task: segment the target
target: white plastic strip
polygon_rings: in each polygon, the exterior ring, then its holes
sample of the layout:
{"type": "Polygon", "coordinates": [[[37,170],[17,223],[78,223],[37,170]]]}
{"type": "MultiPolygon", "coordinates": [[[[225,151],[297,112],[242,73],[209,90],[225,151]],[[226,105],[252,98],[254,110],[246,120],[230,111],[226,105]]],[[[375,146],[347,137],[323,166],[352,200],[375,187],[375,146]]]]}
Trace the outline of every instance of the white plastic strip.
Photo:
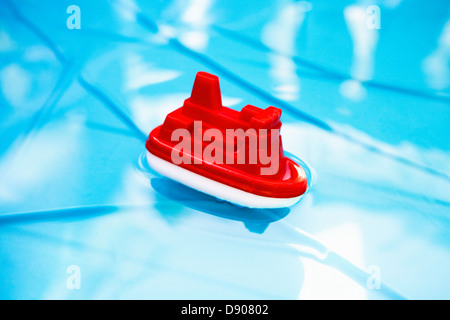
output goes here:
{"type": "Polygon", "coordinates": [[[220,199],[225,200],[238,205],[251,208],[281,208],[291,206],[299,201],[301,196],[290,198],[274,198],[257,195],[237,189],[219,182],[212,180],[164,160],[148,152],[147,153],[147,160],[151,168],[160,174],[194,189],[210,195],[220,199]]]}

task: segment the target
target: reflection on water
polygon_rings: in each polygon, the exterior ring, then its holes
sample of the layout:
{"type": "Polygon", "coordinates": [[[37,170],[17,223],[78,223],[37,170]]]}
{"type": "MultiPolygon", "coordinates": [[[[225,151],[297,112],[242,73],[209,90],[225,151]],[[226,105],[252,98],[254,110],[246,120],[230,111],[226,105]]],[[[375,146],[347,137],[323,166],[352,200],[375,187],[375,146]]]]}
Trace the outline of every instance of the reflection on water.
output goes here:
{"type": "Polygon", "coordinates": [[[16,107],[21,107],[27,102],[27,98],[31,87],[31,78],[28,72],[16,64],[11,64],[1,69],[0,73],[0,77],[1,89],[4,96],[9,104],[16,107]]]}
{"type": "Polygon", "coordinates": [[[436,48],[429,56],[424,59],[422,68],[423,67],[426,77],[429,86],[434,89],[439,90],[443,90],[448,88],[450,83],[450,66],[449,68],[450,60],[450,20],[448,20],[445,25],[438,39],[438,43],[436,48]]]}
{"type": "MultiPolygon", "coordinates": [[[[66,118],[48,125],[37,132],[30,133],[27,137],[21,137],[15,141],[9,149],[0,159],[0,174],[2,178],[0,180],[0,211],[4,211],[7,208],[14,208],[14,204],[22,203],[34,197],[36,186],[46,187],[52,190],[54,186],[60,183],[58,175],[67,171],[70,166],[72,171],[78,168],[74,155],[78,153],[80,146],[80,141],[81,131],[84,126],[84,116],[77,114],[69,114],[66,118]]],[[[47,203],[52,203],[50,198],[47,203]]]]}
{"type": "Polygon", "coordinates": [[[124,62],[124,86],[125,86],[124,90],[128,90],[132,91],[141,89],[148,86],[172,80],[176,78],[180,75],[180,72],[175,70],[166,70],[154,67],[151,63],[146,62],[142,56],[135,53],[130,53],[127,58],[124,62]]]}
{"type": "Polygon", "coordinates": [[[372,79],[374,71],[374,56],[376,47],[378,40],[378,32],[377,28],[371,29],[367,26],[368,15],[366,9],[368,7],[361,5],[349,5],[344,10],[344,16],[353,44],[353,55],[351,71],[350,72],[351,80],[347,80],[342,83],[340,87],[340,93],[344,96],[352,100],[358,101],[363,99],[366,95],[365,88],[360,83],[372,79]]]}
{"type": "Polygon", "coordinates": [[[176,36],[182,44],[191,49],[198,51],[202,51],[207,47],[209,40],[209,27],[212,22],[211,8],[214,4],[214,0],[191,0],[187,1],[177,0],[172,2],[162,15],[170,24],[168,25],[162,24],[160,27],[166,36],[176,36]]]}
{"type": "Polygon", "coordinates": [[[270,75],[273,80],[275,95],[280,98],[289,101],[293,101],[299,99],[300,87],[300,82],[296,72],[297,66],[291,57],[295,55],[297,35],[304,21],[307,12],[311,10],[312,6],[309,2],[303,1],[282,1],[273,17],[264,27],[261,35],[263,43],[276,52],[269,52],[270,71],[270,75]],[[277,52],[284,53],[279,55],[277,52]]]}

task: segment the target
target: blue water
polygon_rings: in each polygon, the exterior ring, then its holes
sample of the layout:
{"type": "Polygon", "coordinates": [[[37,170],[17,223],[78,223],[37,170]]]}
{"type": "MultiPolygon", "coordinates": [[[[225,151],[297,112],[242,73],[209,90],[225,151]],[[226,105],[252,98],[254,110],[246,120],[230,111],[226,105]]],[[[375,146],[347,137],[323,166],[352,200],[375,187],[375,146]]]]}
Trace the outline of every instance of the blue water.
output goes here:
{"type": "Polygon", "coordinates": [[[0,6],[0,297],[4,299],[177,299],[181,298],[322,299],[446,299],[450,298],[450,130],[450,43],[450,2],[437,0],[424,6],[421,1],[258,1],[258,5],[236,1],[193,0],[189,1],[79,1],[81,30],[67,28],[69,2],[3,0],[0,6]],[[150,172],[141,159],[147,134],[188,97],[197,71],[206,71],[219,75],[224,105],[239,110],[248,103],[263,108],[272,105],[283,109],[283,147],[307,168],[312,182],[301,201],[288,209],[260,210],[241,208],[218,200],[150,172]],[[379,28],[371,29],[372,17],[368,7],[375,4],[381,10],[379,28]]]}

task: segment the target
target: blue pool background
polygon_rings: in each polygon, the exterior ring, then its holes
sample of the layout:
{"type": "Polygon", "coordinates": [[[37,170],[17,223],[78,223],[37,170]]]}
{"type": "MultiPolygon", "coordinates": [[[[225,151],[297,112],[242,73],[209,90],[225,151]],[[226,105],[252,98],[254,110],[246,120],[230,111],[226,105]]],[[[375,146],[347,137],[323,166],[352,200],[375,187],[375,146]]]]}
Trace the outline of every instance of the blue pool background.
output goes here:
{"type": "Polygon", "coordinates": [[[407,0],[365,1],[224,1],[202,0],[178,1],[22,1],[0,0],[0,299],[253,299],[450,299],[450,89],[450,2],[407,0]],[[197,71],[206,71],[219,75],[224,105],[240,110],[247,103],[263,108],[272,105],[283,108],[283,147],[306,163],[312,172],[312,184],[307,195],[294,207],[277,210],[251,210],[224,203],[149,172],[141,161],[147,134],[188,97],[197,71]],[[68,29],[69,5],[80,7],[81,29],[68,29]],[[380,29],[371,29],[367,24],[374,4],[380,9],[380,29]],[[80,289],[71,287],[73,265],[79,271],[80,289]]]}

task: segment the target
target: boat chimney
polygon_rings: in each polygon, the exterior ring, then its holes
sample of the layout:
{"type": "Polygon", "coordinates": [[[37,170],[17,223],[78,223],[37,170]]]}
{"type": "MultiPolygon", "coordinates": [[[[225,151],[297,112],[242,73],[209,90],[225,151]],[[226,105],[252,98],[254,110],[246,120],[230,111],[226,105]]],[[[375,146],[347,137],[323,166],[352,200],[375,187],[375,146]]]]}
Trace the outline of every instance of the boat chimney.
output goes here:
{"type": "Polygon", "coordinates": [[[217,76],[210,74],[206,72],[198,72],[196,76],[191,95],[190,99],[189,99],[192,104],[198,105],[212,110],[216,110],[222,108],[221,92],[220,91],[219,79],[217,76]]]}

